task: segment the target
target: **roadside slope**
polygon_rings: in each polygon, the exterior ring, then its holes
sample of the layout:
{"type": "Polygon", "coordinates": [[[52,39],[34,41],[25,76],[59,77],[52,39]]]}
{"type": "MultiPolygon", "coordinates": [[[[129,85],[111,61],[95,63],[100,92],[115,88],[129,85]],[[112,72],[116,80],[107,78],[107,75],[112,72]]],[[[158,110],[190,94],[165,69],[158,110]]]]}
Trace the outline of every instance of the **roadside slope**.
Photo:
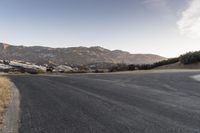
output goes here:
{"type": "Polygon", "coordinates": [[[14,84],[12,82],[11,84],[11,95],[10,102],[6,111],[4,115],[2,131],[2,133],[18,133],[19,128],[20,116],[20,95],[18,90],[14,84]]]}
{"type": "Polygon", "coordinates": [[[0,77],[0,127],[2,126],[3,120],[3,115],[5,112],[10,100],[11,96],[11,82],[5,77],[0,77]]]}

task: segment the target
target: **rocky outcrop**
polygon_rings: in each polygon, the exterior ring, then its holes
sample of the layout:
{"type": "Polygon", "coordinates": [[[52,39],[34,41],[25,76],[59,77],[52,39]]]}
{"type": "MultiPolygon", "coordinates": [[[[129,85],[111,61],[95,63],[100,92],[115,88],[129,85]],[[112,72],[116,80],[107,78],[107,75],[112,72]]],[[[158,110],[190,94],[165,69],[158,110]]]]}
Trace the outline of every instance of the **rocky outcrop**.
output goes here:
{"type": "Polygon", "coordinates": [[[73,72],[74,71],[73,68],[65,65],[58,65],[60,66],[56,66],[53,71],[54,72],[62,72],[60,73],[73,72]]]}

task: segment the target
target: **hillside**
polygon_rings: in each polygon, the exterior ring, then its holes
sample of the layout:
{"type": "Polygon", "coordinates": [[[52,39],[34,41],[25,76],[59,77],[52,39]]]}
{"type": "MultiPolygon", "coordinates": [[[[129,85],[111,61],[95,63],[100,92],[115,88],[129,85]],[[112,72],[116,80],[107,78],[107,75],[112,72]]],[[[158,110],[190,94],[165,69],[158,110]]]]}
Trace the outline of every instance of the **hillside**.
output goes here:
{"type": "Polygon", "coordinates": [[[156,68],[157,69],[200,69],[200,51],[197,51],[193,52],[189,52],[185,54],[184,54],[174,60],[177,62],[173,63],[175,62],[171,59],[167,59],[169,60],[169,62],[162,65],[156,68]],[[177,59],[179,60],[176,60],[177,59]]]}
{"type": "Polygon", "coordinates": [[[171,64],[167,65],[165,65],[155,68],[158,69],[200,69],[200,63],[186,64],[188,65],[184,64],[180,63],[182,62],[178,62],[176,63],[171,64]]]}
{"type": "Polygon", "coordinates": [[[91,48],[83,47],[59,48],[42,47],[38,46],[29,47],[21,46],[15,46],[7,44],[1,43],[0,44],[0,56],[2,60],[20,60],[34,63],[43,65],[44,64],[68,64],[83,65],[93,63],[103,62],[108,63],[117,63],[138,64],[149,64],[163,60],[166,58],[157,55],[149,54],[131,54],[127,52],[123,51],[117,50],[112,51],[101,47],[89,47],[91,48]]]}
{"type": "Polygon", "coordinates": [[[111,67],[110,71],[125,71],[142,70],[160,69],[200,69],[200,51],[196,51],[194,52],[189,52],[185,54],[178,56],[180,57],[166,59],[166,60],[159,61],[152,64],[131,64],[127,65],[123,64],[118,64],[114,66],[111,67]]]}

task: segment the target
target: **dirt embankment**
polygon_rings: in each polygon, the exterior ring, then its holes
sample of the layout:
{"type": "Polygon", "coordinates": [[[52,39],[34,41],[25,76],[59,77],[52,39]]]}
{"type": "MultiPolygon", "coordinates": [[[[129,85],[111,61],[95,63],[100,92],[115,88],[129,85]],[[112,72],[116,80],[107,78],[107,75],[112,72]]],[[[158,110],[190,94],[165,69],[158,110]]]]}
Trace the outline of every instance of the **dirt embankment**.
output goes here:
{"type": "Polygon", "coordinates": [[[7,107],[9,103],[11,96],[11,84],[10,80],[5,77],[0,77],[0,128],[1,128],[3,120],[3,114],[4,114],[7,107]]]}

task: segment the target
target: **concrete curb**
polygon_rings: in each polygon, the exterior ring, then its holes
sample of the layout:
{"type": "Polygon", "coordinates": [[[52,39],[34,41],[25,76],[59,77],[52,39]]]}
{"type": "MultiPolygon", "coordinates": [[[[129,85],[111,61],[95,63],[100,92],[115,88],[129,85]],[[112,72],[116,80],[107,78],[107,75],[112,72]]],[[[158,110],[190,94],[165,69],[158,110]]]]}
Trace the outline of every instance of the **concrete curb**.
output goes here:
{"type": "Polygon", "coordinates": [[[10,103],[6,112],[4,116],[2,131],[2,133],[18,133],[19,123],[19,119],[20,103],[20,97],[19,92],[15,85],[12,82],[11,93],[12,91],[11,95],[12,95],[10,103]]]}

